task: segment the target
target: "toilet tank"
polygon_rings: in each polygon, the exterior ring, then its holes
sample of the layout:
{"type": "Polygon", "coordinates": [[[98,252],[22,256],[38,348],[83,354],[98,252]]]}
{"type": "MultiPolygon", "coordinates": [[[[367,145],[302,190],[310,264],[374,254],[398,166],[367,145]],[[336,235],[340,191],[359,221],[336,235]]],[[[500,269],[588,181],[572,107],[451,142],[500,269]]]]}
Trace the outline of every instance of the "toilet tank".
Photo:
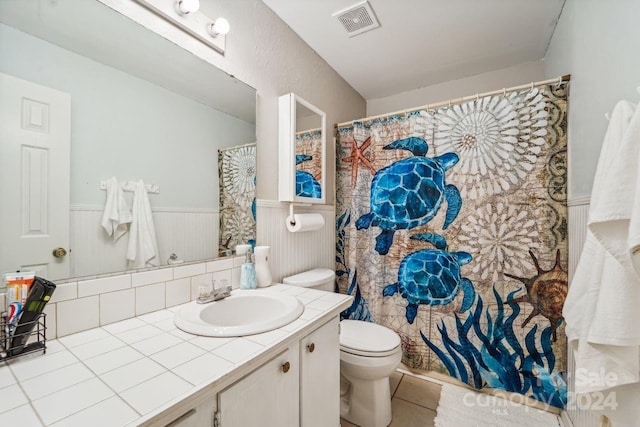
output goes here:
{"type": "Polygon", "coordinates": [[[334,270],[323,268],[317,268],[312,270],[306,271],[283,279],[284,284],[309,288],[332,292],[334,291],[334,284],[335,274],[334,270]]]}

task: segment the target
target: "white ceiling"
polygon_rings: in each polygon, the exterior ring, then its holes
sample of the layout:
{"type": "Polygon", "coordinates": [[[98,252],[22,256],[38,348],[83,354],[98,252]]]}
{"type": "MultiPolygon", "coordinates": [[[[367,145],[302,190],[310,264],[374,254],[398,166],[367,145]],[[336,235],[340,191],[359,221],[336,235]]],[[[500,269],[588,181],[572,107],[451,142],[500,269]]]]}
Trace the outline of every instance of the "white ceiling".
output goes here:
{"type": "Polygon", "coordinates": [[[360,0],[262,0],[353,87],[366,99],[378,98],[543,58],[565,0],[368,0],[381,24],[380,28],[349,38],[343,26],[332,14],[360,2],[360,0]]]}

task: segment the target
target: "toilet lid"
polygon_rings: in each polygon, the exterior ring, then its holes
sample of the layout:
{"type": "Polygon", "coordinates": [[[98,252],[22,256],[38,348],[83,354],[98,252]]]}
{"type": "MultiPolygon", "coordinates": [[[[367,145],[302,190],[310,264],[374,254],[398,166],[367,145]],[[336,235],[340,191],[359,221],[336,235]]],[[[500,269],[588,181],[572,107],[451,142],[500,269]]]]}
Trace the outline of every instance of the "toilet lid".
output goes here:
{"type": "Polygon", "coordinates": [[[282,283],[289,285],[304,287],[314,287],[330,281],[334,281],[335,274],[334,270],[323,268],[317,268],[315,269],[284,278],[282,283]]]}
{"type": "Polygon", "coordinates": [[[349,352],[357,352],[357,354],[362,354],[362,352],[369,354],[373,353],[377,355],[383,355],[379,353],[388,353],[398,347],[401,343],[399,335],[388,328],[374,323],[354,320],[344,320],[340,322],[340,346],[345,350],[349,352]]]}

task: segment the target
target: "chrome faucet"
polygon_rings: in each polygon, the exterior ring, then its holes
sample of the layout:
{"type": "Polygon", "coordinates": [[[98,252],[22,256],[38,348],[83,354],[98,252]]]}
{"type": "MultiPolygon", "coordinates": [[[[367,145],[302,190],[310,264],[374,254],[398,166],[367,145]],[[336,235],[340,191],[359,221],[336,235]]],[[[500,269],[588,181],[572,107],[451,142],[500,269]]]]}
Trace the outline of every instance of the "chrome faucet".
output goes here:
{"type": "Polygon", "coordinates": [[[215,287],[215,281],[212,281],[211,292],[207,294],[203,295],[202,291],[196,300],[197,303],[202,304],[210,303],[211,302],[221,300],[231,295],[232,287],[230,286],[226,286],[227,281],[223,279],[223,286],[217,290],[215,287]]]}

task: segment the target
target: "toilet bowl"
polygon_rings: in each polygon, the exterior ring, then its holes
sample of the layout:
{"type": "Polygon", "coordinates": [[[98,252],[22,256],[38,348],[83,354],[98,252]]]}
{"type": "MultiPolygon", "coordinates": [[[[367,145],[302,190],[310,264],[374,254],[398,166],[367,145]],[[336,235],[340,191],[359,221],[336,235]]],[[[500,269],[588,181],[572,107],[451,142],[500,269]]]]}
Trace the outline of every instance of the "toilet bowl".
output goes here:
{"type": "MultiPolygon", "coordinates": [[[[341,417],[354,424],[367,427],[384,427],[389,425],[392,419],[389,377],[396,369],[401,359],[400,337],[393,331],[381,325],[357,320],[342,320],[340,324],[340,333],[341,417]]],[[[327,269],[315,269],[282,279],[285,284],[329,291],[334,291],[334,271],[327,269]]]]}

